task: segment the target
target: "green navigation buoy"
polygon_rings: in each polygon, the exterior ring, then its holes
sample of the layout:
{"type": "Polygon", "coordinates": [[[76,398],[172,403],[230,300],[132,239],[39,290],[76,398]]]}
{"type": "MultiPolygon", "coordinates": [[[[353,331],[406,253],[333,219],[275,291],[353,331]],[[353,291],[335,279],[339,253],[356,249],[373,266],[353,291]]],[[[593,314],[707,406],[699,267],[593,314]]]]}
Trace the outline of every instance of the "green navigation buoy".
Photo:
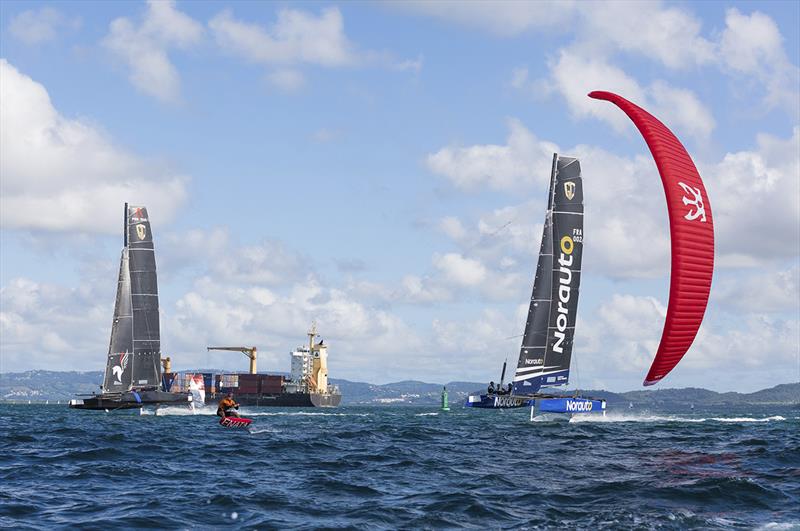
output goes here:
{"type": "Polygon", "coordinates": [[[443,390],[441,396],[441,410],[444,411],[450,411],[450,409],[448,403],[448,395],[447,391],[446,386],[443,386],[443,390]]]}

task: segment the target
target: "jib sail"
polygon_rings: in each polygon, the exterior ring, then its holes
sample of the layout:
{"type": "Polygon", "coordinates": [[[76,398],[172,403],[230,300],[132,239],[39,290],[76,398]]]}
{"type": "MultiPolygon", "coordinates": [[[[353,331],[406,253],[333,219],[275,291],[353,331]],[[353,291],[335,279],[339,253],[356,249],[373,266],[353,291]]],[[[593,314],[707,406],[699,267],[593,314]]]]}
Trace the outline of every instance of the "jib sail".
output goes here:
{"type": "Polygon", "coordinates": [[[120,270],[108,356],[103,388],[105,392],[125,391],[135,388],[159,386],[161,378],[160,369],[160,337],[157,280],[152,233],[146,208],[129,206],[125,204],[125,222],[124,245],[121,256],[120,270]]]}
{"type": "Polygon", "coordinates": [[[547,210],[532,296],[513,386],[515,394],[529,394],[537,392],[543,386],[563,385],[568,383],[580,281],[583,240],[583,193],[579,159],[555,155],[552,167],[547,210]]]}

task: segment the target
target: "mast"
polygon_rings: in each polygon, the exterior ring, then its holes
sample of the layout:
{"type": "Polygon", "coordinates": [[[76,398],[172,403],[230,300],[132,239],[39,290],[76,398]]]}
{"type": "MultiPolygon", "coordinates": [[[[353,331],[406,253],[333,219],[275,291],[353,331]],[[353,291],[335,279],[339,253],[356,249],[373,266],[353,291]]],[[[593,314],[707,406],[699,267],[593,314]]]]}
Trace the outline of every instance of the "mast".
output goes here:
{"type": "Polygon", "coordinates": [[[124,235],[123,247],[126,248],[128,247],[128,202],[124,203],[123,226],[123,237],[124,235]]]}
{"type": "Polygon", "coordinates": [[[310,352],[314,350],[314,338],[318,336],[316,329],[316,322],[312,321],[311,327],[307,334],[309,337],[309,350],[310,352]]]}

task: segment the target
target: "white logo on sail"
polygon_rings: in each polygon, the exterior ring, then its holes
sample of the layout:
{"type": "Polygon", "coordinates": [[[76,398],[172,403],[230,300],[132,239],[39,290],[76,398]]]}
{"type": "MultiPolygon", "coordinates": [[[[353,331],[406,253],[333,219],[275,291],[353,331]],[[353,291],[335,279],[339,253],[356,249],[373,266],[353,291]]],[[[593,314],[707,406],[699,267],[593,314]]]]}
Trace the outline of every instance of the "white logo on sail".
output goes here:
{"type": "Polygon", "coordinates": [[[564,185],[564,190],[566,197],[568,200],[572,200],[574,198],[575,188],[575,183],[573,182],[565,182],[564,185]]]}
{"type": "Polygon", "coordinates": [[[693,196],[693,199],[690,199],[685,196],[682,198],[683,204],[687,206],[691,205],[697,209],[695,210],[690,209],[688,213],[684,216],[687,220],[692,221],[700,218],[701,222],[706,222],[706,218],[703,200],[700,190],[697,188],[692,187],[682,182],[678,182],[686,194],[693,196]]]}
{"type": "Polygon", "coordinates": [[[136,226],[136,230],[137,236],[139,240],[144,240],[146,235],[146,228],[144,224],[137,224],[136,226]]]}
{"type": "Polygon", "coordinates": [[[560,245],[561,253],[558,261],[560,274],[559,278],[558,299],[558,313],[556,317],[556,329],[554,332],[555,341],[551,350],[563,355],[563,343],[565,339],[568,322],[569,306],[568,306],[571,296],[571,287],[573,258],[572,254],[574,249],[574,241],[568,234],[560,239],[560,245]]]}
{"type": "Polygon", "coordinates": [[[121,378],[127,366],[128,362],[128,352],[120,354],[119,365],[114,366],[112,369],[112,374],[116,377],[117,381],[116,384],[122,384],[121,378]]]}

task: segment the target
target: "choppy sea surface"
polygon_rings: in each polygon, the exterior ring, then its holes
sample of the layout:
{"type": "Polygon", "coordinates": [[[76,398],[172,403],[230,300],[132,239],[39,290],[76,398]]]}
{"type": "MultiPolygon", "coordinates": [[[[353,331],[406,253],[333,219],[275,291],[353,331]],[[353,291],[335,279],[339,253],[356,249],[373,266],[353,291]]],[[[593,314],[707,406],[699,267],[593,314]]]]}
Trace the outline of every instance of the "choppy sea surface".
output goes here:
{"type": "Polygon", "coordinates": [[[529,420],[529,410],[484,411],[455,407],[449,412],[417,407],[342,407],[335,409],[242,409],[255,422],[249,432],[219,427],[211,410],[195,415],[173,407],[146,416],[69,410],[63,405],[0,405],[0,527],[26,529],[263,528],[431,529],[435,528],[522,529],[548,528],[727,529],[731,528],[800,529],[800,409],[781,406],[666,412],[626,410],[564,420],[553,417],[529,420]]]}

